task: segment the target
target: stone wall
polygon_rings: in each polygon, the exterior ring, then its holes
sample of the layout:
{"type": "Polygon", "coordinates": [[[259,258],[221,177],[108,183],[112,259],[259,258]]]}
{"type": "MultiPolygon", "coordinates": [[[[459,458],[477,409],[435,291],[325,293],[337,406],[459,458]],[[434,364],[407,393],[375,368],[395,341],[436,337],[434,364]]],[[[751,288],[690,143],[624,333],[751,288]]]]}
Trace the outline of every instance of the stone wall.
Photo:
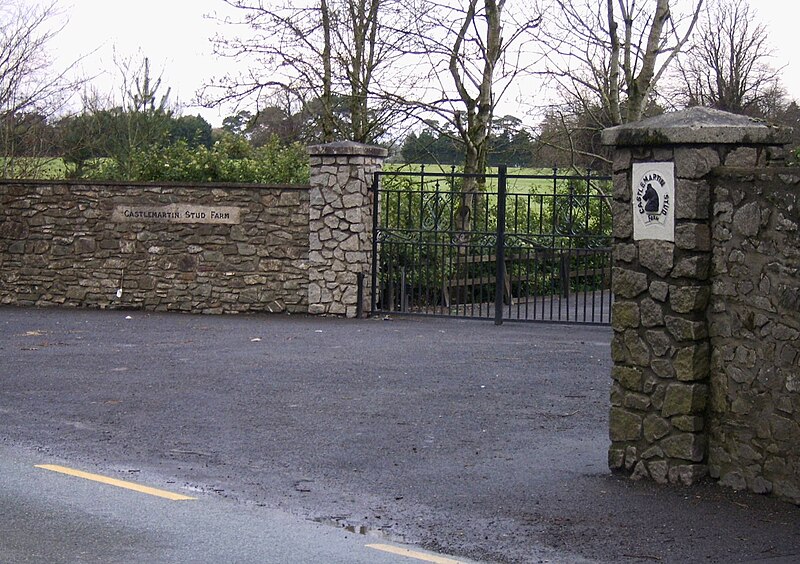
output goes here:
{"type": "Polygon", "coordinates": [[[713,242],[712,295],[708,316],[712,348],[709,423],[709,471],[723,484],[760,493],[773,493],[800,504],[800,329],[800,169],[720,169],[715,172],[713,198],[713,242]]]}
{"type": "Polygon", "coordinates": [[[798,382],[800,378],[800,273],[797,196],[800,177],[791,169],[773,168],[781,164],[788,132],[748,118],[697,108],[604,131],[603,142],[615,146],[613,231],[614,237],[612,376],[609,465],[612,470],[655,481],[691,484],[709,475],[730,486],[768,492],[800,504],[800,444],[798,382]],[[632,168],[635,163],[675,163],[674,237],[670,240],[634,240],[632,168]]]}
{"type": "Polygon", "coordinates": [[[172,185],[59,183],[3,181],[0,185],[0,303],[8,305],[64,306],[139,308],[155,311],[186,311],[208,313],[307,311],[309,221],[308,216],[309,187],[212,185],[204,186],[172,185]],[[185,214],[197,212],[197,218],[186,218],[185,214]]]}

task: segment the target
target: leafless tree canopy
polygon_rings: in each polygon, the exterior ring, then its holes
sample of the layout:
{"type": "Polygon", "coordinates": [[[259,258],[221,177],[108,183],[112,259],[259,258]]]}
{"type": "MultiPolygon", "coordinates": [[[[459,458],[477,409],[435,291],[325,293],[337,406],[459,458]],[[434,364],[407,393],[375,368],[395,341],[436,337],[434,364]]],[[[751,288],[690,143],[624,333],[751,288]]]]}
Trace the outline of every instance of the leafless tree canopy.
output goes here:
{"type": "Polygon", "coordinates": [[[655,88],[675,58],[687,43],[698,20],[704,0],[694,0],[690,11],[683,14],[677,13],[669,0],[607,0],[600,2],[589,0],[554,0],[548,15],[545,31],[546,40],[543,44],[548,62],[547,74],[554,79],[567,100],[571,100],[585,109],[599,108],[602,114],[597,117],[598,124],[613,125],[635,121],[642,117],[655,92],[655,88]]]}
{"type": "Polygon", "coordinates": [[[242,14],[243,33],[236,38],[220,37],[215,40],[219,54],[248,60],[250,70],[245,76],[231,76],[205,89],[205,101],[211,104],[226,100],[255,100],[260,103],[278,93],[291,93],[291,101],[318,123],[322,141],[330,141],[339,136],[362,142],[374,141],[391,126],[398,113],[390,97],[383,95],[385,89],[400,89],[412,79],[404,74],[399,59],[403,51],[400,46],[408,36],[404,27],[408,19],[400,16],[401,7],[396,0],[280,0],[274,3],[255,0],[224,0],[242,14]]]}
{"type": "Polygon", "coordinates": [[[746,0],[710,0],[694,40],[680,60],[681,100],[685,105],[701,105],[735,113],[765,117],[774,113],[776,99],[782,97],[779,78],[780,70],[769,65],[772,54],[767,28],[755,19],[755,15],[746,0]]]}
{"type": "Polygon", "coordinates": [[[416,48],[421,66],[429,70],[422,83],[427,87],[417,89],[411,105],[424,119],[434,115],[454,129],[465,148],[465,173],[484,173],[486,165],[490,129],[496,106],[516,79],[530,72],[535,60],[528,49],[535,38],[533,34],[541,21],[539,9],[534,5],[525,6],[517,4],[512,12],[505,0],[463,0],[459,2],[440,3],[433,1],[424,2],[424,8],[417,10],[416,48]]]}
{"type": "Polygon", "coordinates": [[[679,53],[684,49],[696,26],[704,0],[680,3],[686,11],[678,12],[675,0],[551,0],[545,19],[540,47],[547,63],[543,74],[554,88],[560,101],[549,109],[550,124],[563,123],[557,149],[594,159],[605,158],[572,134],[577,130],[582,138],[609,126],[637,121],[646,115],[655,98],[658,86],[679,53]]]}
{"type": "MultiPolygon", "coordinates": [[[[21,0],[0,0],[0,140],[3,150],[3,177],[18,173],[13,171],[21,165],[13,161],[22,149],[29,156],[36,153],[45,139],[35,138],[36,126],[43,124],[45,119],[52,117],[77,90],[79,82],[67,79],[67,74],[72,69],[53,70],[48,53],[48,45],[64,24],[59,25],[55,3],[33,6],[21,0]]],[[[19,174],[31,174],[31,171],[20,171],[19,174]]]]}

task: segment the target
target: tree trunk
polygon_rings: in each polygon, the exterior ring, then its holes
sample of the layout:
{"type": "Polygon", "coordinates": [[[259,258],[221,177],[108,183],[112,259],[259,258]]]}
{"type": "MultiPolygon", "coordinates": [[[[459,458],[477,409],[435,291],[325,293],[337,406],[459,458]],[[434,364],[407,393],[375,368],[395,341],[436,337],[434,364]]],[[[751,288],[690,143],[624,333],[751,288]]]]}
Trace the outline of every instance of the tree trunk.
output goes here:
{"type": "Polygon", "coordinates": [[[477,176],[464,178],[458,217],[460,230],[466,232],[472,229],[476,213],[481,203],[480,193],[485,189],[485,176],[487,168],[489,137],[494,107],[493,83],[495,69],[503,50],[501,18],[505,0],[484,0],[485,16],[487,26],[486,32],[483,70],[476,97],[471,96],[467,89],[462,72],[463,64],[459,57],[467,33],[474,24],[477,7],[477,0],[471,0],[464,21],[451,51],[450,70],[460,97],[466,108],[466,124],[457,114],[455,122],[466,148],[465,152],[464,173],[477,176]]]}
{"type": "Polygon", "coordinates": [[[322,54],[323,76],[322,111],[321,125],[323,142],[329,143],[334,141],[333,99],[332,90],[332,60],[331,25],[329,8],[326,0],[320,0],[320,8],[324,42],[322,54]]]}

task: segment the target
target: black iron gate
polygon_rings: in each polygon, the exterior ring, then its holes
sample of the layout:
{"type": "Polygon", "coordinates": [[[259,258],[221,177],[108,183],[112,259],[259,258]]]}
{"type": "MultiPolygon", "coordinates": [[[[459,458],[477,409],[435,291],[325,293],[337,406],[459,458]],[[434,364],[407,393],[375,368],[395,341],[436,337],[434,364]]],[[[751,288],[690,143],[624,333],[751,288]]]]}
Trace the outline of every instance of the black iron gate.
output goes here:
{"type": "Polygon", "coordinates": [[[556,169],[549,175],[509,175],[505,166],[495,174],[482,177],[442,171],[430,172],[423,167],[419,172],[380,172],[374,179],[372,313],[452,316],[493,319],[498,325],[505,320],[609,324],[611,308],[611,222],[610,177],[588,174],[580,176],[560,175],[556,169]],[[480,181],[486,189],[470,189],[480,181]]]}

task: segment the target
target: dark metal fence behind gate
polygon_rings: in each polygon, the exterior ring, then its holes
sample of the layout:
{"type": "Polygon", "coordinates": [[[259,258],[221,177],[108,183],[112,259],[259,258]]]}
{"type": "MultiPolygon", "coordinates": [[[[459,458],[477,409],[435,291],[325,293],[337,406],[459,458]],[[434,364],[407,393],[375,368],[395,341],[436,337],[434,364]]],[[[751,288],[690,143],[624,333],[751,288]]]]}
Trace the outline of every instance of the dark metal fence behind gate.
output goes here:
{"type": "Polygon", "coordinates": [[[451,172],[429,172],[424,169],[413,172],[380,172],[374,179],[374,205],[372,289],[372,313],[454,316],[492,319],[499,324],[505,320],[572,322],[610,324],[611,300],[611,222],[610,177],[594,175],[560,175],[556,169],[549,175],[509,175],[504,166],[495,174],[482,177],[451,172]]]}

